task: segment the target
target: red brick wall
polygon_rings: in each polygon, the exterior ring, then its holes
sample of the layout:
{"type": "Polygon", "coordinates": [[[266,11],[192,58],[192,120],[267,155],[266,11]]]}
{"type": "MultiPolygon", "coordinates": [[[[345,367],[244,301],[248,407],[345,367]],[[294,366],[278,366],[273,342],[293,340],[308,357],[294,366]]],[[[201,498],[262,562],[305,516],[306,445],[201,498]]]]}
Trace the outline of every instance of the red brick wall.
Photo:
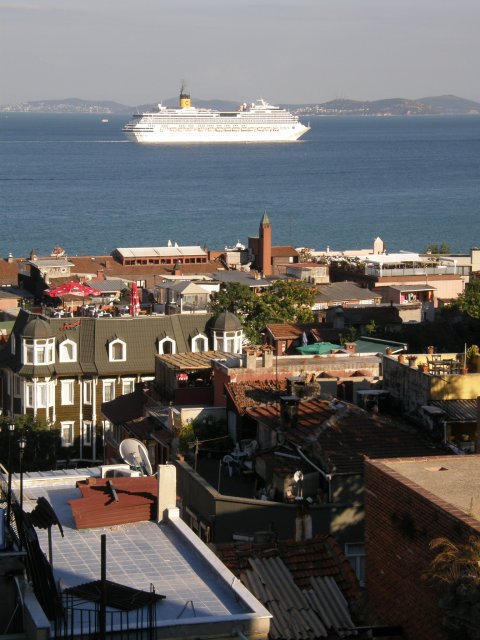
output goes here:
{"type": "MultiPolygon", "coordinates": [[[[480,532],[480,523],[431,494],[378,461],[365,461],[365,531],[366,553],[366,586],[373,608],[384,624],[403,625],[406,640],[443,639],[448,637],[441,625],[441,613],[437,603],[442,592],[422,579],[434,556],[429,548],[430,541],[438,537],[445,537],[457,542],[466,542],[471,535],[480,532]]],[[[443,458],[437,459],[434,464],[439,464],[443,458]]]]}

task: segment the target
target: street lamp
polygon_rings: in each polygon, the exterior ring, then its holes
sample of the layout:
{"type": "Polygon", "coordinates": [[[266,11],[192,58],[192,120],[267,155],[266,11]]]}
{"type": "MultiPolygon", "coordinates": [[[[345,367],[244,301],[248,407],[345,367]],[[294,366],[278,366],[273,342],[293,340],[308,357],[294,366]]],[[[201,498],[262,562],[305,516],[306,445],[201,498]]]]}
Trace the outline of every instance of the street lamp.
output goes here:
{"type": "Polygon", "coordinates": [[[12,435],[15,429],[15,424],[11,422],[8,426],[8,479],[7,502],[7,526],[10,526],[11,499],[11,487],[12,473],[11,464],[12,466],[11,457],[11,443],[12,435]]]}
{"type": "Polygon", "coordinates": [[[19,443],[19,464],[20,470],[19,468],[20,474],[20,508],[21,514],[23,511],[23,469],[22,464],[24,452],[27,442],[25,436],[22,436],[19,440],[18,445],[19,443]]]}

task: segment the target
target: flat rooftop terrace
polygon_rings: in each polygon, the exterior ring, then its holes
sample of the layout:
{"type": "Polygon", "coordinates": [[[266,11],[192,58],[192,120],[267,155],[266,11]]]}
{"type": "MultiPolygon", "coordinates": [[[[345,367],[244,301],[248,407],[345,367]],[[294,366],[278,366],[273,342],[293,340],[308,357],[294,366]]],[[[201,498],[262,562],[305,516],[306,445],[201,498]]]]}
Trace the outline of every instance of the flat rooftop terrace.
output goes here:
{"type": "Polygon", "coordinates": [[[480,455],[466,455],[464,456],[450,456],[430,458],[382,460],[382,464],[396,472],[438,498],[450,504],[476,520],[480,520],[480,455]]]}
{"type": "MultiPolygon", "coordinates": [[[[148,521],[89,529],[76,529],[68,500],[82,497],[75,485],[77,481],[91,475],[90,470],[82,477],[80,469],[72,472],[52,472],[46,474],[27,473],[24,479],[24,511],[34,510],[38,497],[46,498],[53,508],[63,528],[63,539],[57,526],[52,527],[53,554],[52,561],[54,576],[60,590],[101,579],[101,536],[106,533],[106,578],[112,582],[149,592],[152,584],[156,593],[167,597],[156,604],[156,626],[172,630],[172,626],[195,625],[202,627],[195,636],[201,638],[209,626],[209,634],[228,620],[228,625],[250,621],[271,616],[177,515],[177,509],[169,510],[170,518],[160,523],[148,521]]],[[[36,528],[41,547],[48,559],[48,530],[36,528]]],[[[15,491],[18,490],[18,476],[14,475],[15,491]]]]}

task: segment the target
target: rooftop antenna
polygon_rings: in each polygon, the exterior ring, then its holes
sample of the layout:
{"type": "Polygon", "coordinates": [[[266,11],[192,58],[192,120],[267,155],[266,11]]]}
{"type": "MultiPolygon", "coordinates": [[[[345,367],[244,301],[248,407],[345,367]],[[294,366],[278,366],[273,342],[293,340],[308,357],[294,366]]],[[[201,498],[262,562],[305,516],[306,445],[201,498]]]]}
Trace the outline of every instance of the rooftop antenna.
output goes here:
{"type": "Polygon", "coordinates": [[[136,470],[139,470],[143,476],[153,476],[153,470],[148,455],[147,447],[140,441],[133,438],[127,438],[120,443],[119,450],[121,456],[124,461],[136,470]]]}

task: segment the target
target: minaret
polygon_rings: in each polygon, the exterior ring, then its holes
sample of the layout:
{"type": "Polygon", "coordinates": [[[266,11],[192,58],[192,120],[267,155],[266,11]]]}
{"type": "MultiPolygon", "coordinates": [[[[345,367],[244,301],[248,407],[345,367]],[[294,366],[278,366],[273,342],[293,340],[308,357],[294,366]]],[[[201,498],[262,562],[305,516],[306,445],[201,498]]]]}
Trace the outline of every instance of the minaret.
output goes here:
{"type": "Polygon", "coordinates": [[[259,253],[257,263],[257,268],[266,276],[272,275],[272,230],[270,221],[267,212],[265,211],[261,220],[259,230],[259,253]]]}

